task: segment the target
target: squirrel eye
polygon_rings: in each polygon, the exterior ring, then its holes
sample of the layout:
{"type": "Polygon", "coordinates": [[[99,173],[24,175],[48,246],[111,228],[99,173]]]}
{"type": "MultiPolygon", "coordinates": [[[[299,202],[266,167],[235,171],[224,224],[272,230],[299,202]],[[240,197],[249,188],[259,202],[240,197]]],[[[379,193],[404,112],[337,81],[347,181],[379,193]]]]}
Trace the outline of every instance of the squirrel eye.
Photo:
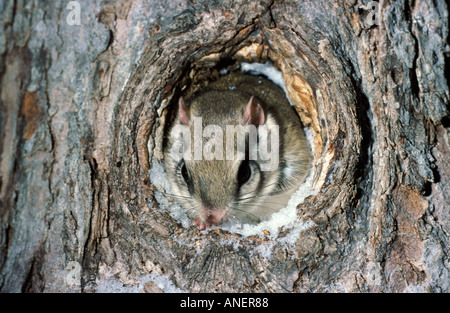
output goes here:
{"type": "Polygon", "coordinates": [[[245,184],[250,178],[251,174],[251,170],[250,165],[248,161],[243,161],[240,166],[238,171],[237,180],[238,178],[238,183],[241,185],[245,184]]]}
{"type": "Polygon", "coordinates": [[[181,172],[182,176],[186,183],[190,182],[189,181],[189,176],[185,165],[184,162],[181,168],[181,172]]]}

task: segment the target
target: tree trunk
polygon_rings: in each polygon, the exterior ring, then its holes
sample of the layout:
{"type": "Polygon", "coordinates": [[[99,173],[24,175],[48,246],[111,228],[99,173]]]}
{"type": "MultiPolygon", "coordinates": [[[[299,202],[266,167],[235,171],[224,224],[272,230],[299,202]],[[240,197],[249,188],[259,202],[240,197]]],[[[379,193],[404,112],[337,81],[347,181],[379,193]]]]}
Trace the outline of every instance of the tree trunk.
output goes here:
{"type": "Polygon", "coordinates": [[[1,81],[0,140],[0,290],[4,292],[186,291],[277,292],[403,292],[408,291],[449,292],[449,175],[449,75],[448,10],[445,1],[409,0],[371,2],[366,0],[326,1],[158,1],[89,1],[57,2],[9,0],[0,2],[0,77],[1,81]],[[246,237],[224,231],[201,232],[194,227],[184,227],[159,206],[149,174],[153,159],[160,158],[161,132],[168,109],[181,93],[194,90],[216,75],[220,65],[243,62],[271,62],[283,72],[288,94],[306,127],[313,133],[314,185],[319,192],[298,205],[299,222],[281,229],[276,239],[264,234],[246,237]],[[305,221],[314,226],[301,228],[305,221]]]}

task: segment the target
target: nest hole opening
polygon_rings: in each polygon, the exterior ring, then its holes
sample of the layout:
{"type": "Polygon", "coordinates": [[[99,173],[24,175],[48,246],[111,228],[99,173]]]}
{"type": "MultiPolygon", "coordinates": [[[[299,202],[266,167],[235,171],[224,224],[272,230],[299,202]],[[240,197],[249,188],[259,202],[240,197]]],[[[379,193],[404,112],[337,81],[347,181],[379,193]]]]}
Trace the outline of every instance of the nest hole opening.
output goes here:
{"type": "MultiPolygon", "coordinates": [[[[162,165],[167,127],[172,123],[178,104],[178,99],[182,96],[189,99],[201,93],[209,84],[230,73],[243,71],[243,64],[270,64],[281,73],[285,93],[301,120],[310,150],[311,160],[310,172],[302,186],[307,184],[310,192],[302,191],[304,196],[297,197],[296,207],[306,198],[318,192],[325,181],[328,168],[333,157],[333,153],[323,153],[324,143],[322,128],[320,124],[316,101],[316,95],[310,85],[301,74],[280,56],[273,52],[265,45],[255,43],[240,49],[230,57],[221,57],[216,53],[204,56],[200,59],[185,66],[184,70],[169,84],[171,90],[165,93],[158,111],[159,123],[148,145],[149,154],[151,158],[153,175],[150,181],[160,190],[171,190],[168,181],[163,182],[155,176],[155,168],[158,176],[164,175],[165,170],[162,165]]],[[[219,228],[240,234],[269,234],[269,224],[262,222],[256,225],[250,225],[252,231],[243,232],[223,225],[214,228],[219,228]]],[[[183,227],[188,228],[192,226],[192,222],[178,205],[169,212],[183,227]]],[[[176,201],[172,196],[163,196],[163,192],[157,196],[157,202],[166,209],[176,201]]],[[[284,221],[280,224],[275,223],[271,230],[275,233],[288,222],[284,221]]],[[[252,73],[257,76],[265,73],[252,73]]],[[[295,208],[295,212],[298,218],[297,208],[295,208]]]]}

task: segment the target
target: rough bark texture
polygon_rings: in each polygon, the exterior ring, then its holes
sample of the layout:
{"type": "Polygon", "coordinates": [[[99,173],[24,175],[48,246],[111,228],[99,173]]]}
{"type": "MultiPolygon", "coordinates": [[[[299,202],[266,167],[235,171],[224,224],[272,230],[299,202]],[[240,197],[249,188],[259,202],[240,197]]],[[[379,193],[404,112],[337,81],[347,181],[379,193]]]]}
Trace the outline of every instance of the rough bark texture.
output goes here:
{"type": "Polygon", "coordinates": [[[0,290],[4,292],[101,291],[158,291],[157,280],[183,291],[294,292],[397,292],[414,291],[449,292],[449,139],[449,85],[448,9],[445,1],[419,0],[380,1],[379,25],[368,25],[367,18],[373,12],[366,1],[262,1],[80,1],[81,25],[68,25],[66,18],[70,11],[64,2],[6,0],[0,2],[0,130],[0,290]],[[193,90],[215,75],[214,68],[223,62],[270,61],[283,71],[289,95],[306,126],[314,132],[315,185],[321,191],[297,206],[301,221],[312,221],[314,226],[300,232],[294,244],[282,239],[293,229],[282,229],[277,239],[260,236],[245,238],[222,231],[202,233],[193,227],[185,229],[158,207],[148,173],[153,157],[159,157],[160,131],[168,107],[180,94],[193,90]]]}

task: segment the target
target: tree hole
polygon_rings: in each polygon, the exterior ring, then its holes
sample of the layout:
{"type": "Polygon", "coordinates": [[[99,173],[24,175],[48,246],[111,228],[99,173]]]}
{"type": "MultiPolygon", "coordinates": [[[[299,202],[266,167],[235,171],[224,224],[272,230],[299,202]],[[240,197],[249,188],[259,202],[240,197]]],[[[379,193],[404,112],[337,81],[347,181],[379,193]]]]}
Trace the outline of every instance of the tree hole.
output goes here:
{"type": "MultiPolygon", "coordinates": [[[[150,179],[157,188],[155,195],[160,206],[168,210],[171,214],[184,228],[192,227],[193,221],[179,204],[176,198],[181,196],[173,192],[164,165],[164,149],[167,148],[169,137],[168,130],[173,123],[178,111],[180,97],[184,97],[188,101],[194,98],[222,78],[231,74],[245,74],[271,81],[284,91],[286,97],[300,119],[298,127],[303,129],[308,147],[310,158],[309,167],[300,187],[293,191],[289,201],[283,209],[275,212],[271,218],[262,220],[260,223],[242,224],[229,221],[216,226],[211,224],[212,229],[218,228],[245,236],[270,234],[276,237],[282,226],[292,225],[298,219],[297,206],[306,198],[317,193],[324,181],[324,173],[332,157],[322,154],[323,142],[321,135],[321,127],[319,123],[315,95],[310,85],[278,58],[272,59],[268,58],[269,53],[266,46],[252,44],[241,49],[231,57],[219,59],[217,54],[208,55],[189,65],[172,85],[171,91],[161,102],[161,106],[159,110],[160,122],[155,132],[155,138],[150,138],[148,147],[149,153],[152,157],[152,167],[150,171],[150,179]]],[[[311,226],[311,222],[303,222],[298,228],[311,226]]]]}

